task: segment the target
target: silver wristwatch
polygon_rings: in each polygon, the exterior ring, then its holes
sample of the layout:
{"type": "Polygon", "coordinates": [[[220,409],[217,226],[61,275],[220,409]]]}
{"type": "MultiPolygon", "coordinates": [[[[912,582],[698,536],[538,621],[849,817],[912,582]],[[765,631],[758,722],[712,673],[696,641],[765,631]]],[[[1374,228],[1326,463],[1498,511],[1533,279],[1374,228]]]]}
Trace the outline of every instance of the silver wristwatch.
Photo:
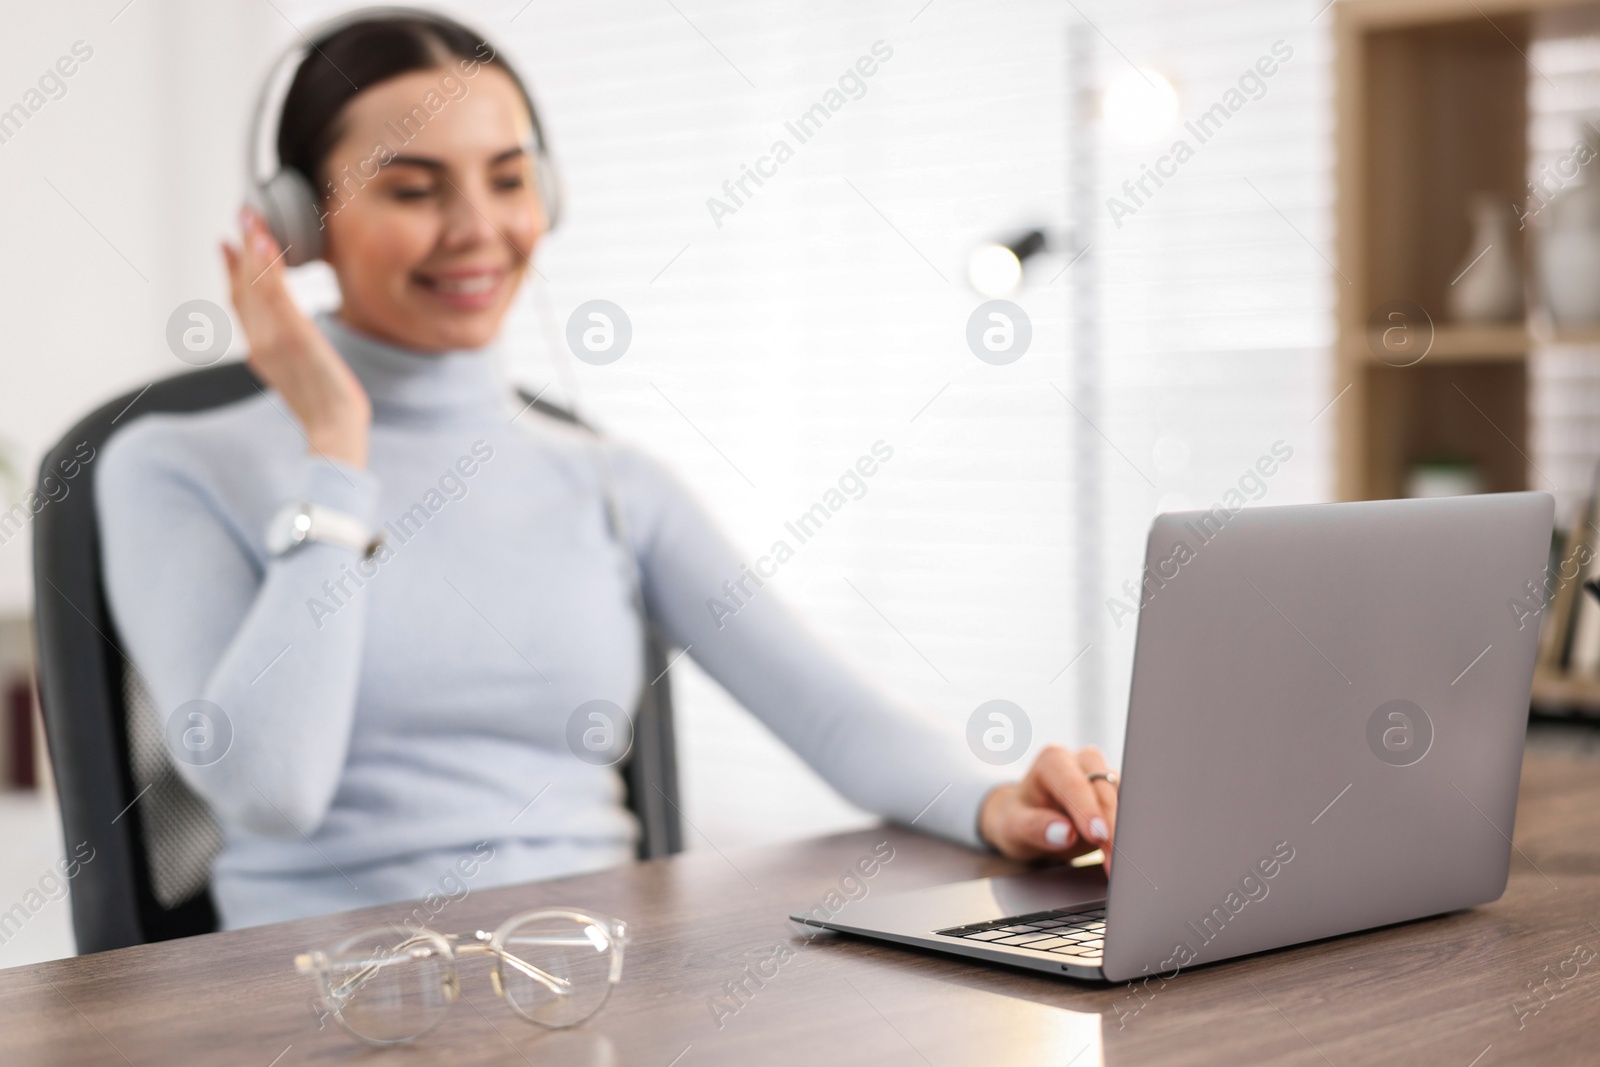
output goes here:
{"type": "Polygon", "coordinates": [[[306,502],[293,502],[283,507],[268,524],[265,537],[266,547],[272,558],[281,557],[308,542],[324,542],[350,547],[370,559],[379,549],[383,540],[381,533],[375,535],[359,519],[339,511],[306,502]]]}

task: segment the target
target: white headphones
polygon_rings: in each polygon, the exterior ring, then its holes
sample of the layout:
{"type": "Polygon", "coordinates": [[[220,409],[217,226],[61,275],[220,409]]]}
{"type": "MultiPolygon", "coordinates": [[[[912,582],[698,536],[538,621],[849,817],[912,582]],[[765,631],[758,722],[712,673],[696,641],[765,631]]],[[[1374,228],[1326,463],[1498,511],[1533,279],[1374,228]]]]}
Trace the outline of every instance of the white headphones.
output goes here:
{"type": "MultiPolygon", "coordinates": [[[[271,66],[257,99],[250,125],[246,159],[252,201],[284,251],[284,261],[293,267],[322,257],[324,249],[322,198],[303,174],[291,167],[284,167],[276,154],[277,123],[273,127],[271,149],[273,165],[271,174],[264,173],[263,133],[270,104],[281,120],[282,100],[306,56],[345,29],[368,20],[407,19],[467,32],[487,44],[487,37],[449,17],[414,7],[385,6],[360,8],[328,20],[303,37],[303,43],[289,47],[271,66]]],[[[535,103],[519,78],[514,77],[528,109],[534,140],[534,184],[546,213],[548,229],[554,229],[562,211],[561,185],[535,103]]],[[[499,50],[490,45],[492,54],[503,63],[499,50]]]]}

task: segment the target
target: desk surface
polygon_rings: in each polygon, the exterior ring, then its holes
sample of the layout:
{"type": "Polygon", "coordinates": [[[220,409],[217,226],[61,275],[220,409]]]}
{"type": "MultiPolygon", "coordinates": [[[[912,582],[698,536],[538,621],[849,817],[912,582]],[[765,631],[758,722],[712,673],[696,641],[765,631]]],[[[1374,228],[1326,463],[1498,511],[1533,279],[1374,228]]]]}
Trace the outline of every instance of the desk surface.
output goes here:
{"type": "Polygon", "coordinates": [[[445,907],[435,925],[448,932],[490,927],[519,909],[557,903],[576,904],[625,918],[633,930],[623,981],[602,1014],[577,1030],[545,1033],[518,1019],[492,994],[482,958],[461,964],[463,999],[442,1023],[408,1050],[376,1053],[356,1044],[330,1021],[319,1031],[310,980],[294,972],[292,955],[413,910],[397,905],[0,971],[0,1064],[221,1064],[266,1067],[345,1063],[603,1065],[820,1064],[1024,1064],[1280,1063],[1325,1066],[1425,1062],[1442,1067],[1598,1062],[1600,958],[1571,964],[1577,946],[1600,947],[1600,759],[1532,741],[1524,772],[1509,886],[1501,901],[1471,911],[1197,969],[1140,998],[1130,987],[1088,985],[825,934],[809,941],[793,932],[783,916],[822,901],[857,860],[887,839],[895,855],[867,884],[870,894],[1016,870],[1016,866],[892,827],[724,854],[712,848],[619,871],[473,893],[445,907]],[[743,982],[744,997],[729,999],[727,985],[743,982]]]}

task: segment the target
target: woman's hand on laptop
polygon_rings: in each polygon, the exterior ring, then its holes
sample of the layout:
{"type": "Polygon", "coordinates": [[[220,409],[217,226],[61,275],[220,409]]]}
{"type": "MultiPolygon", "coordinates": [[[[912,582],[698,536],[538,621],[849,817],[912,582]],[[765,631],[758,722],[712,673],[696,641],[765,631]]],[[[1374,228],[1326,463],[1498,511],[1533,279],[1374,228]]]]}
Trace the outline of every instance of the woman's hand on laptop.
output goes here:
{"type": "Polygon", "coordinates": [[[1020,782],[1003,784],[990,791],[980,808],[979,825],[981,836],[1004,856],[1017,859],[1055,857],[1064,859],[1102,848],[1105,854],[1104,867],[1109,874],[1117,808],[1117,786],[1103,778],[1090,782],[1088,775],[1108,772],[1104,756],[1092,745],[1075,751],[1054,744],[1044,747],[1020,782]]]}

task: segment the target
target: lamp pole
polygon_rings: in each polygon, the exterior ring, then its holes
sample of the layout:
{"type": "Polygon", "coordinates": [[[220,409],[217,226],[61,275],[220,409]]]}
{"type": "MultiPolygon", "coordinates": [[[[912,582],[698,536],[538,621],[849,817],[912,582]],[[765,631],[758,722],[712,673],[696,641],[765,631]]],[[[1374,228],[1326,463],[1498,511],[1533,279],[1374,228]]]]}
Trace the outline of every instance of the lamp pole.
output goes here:
{"type": "Polygon", "coordinates": [[[1103,505],[1100,438],[1096,426],[1100,418],[1100,332],[1095,221],[1097,213],[1097,158],[1094,128],[1099,98],[1094,81],[1094,36],[1091,26],[1078,19],[1067,28],[1067,60],[1069,99],[1068,142],[1068,209],[1072,224],[1074,261],[1069,279],[1070,369],[1068,392],[1077,411],[1069,416],[1072,508],[1077,524],[1073,573],[1075,641],[1068,654],[1081,656],[1074,669],[1076,700],[1074,738],[1104,746],[1102,629],[1103,505]]]}

